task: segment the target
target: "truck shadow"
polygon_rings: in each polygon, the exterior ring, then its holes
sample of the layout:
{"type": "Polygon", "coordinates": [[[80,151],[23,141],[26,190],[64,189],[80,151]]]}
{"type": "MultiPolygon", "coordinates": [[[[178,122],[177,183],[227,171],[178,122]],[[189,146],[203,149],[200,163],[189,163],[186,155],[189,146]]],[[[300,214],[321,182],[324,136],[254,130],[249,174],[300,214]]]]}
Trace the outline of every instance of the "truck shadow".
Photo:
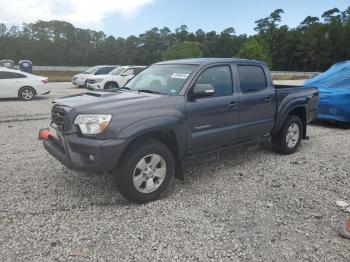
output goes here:
{"type": "MultiPolygon", "coordinates": [[[[261,161],[258,156],[267,153],[274,153],[272,147],[268,141],[264,142],[256,149],[247,150],[240,148],[228,148],[223,150],[218,153],[210,153],[192,158],[188,158],[183,161],[185,181],[174,179],[161,197],[161,201],[169,198],[173,198],[180,187],[185,191],[192,192],[191,188],[197,184],[220,175],[220,173],[224,172],[237,166],[243,165],[247,162],[261,161]]],[[[123,198],[117,191],[116,184],[115,175],[111,173],[85,173],[72,171],[68,170],[64,172],[73,173],[73,178],[71,175],[65,176],[59,183],[59,187],[63,187],[70,192],[68,194],[74,196],[80,205],[93,207],[106,206],[123,206],[134,205],[123,198]]]]}
{"type": "Polygon", "coordinates": [[[316,120],[311,123],[311,125],[322,127],[344,129],[350,129],[350,123],[343,122],[331,121],[324,121],[316,120]]]}
{"type": "Polygon", "coordinates": [[[33,100],[29,101],[24,101],[17,98],[0,98],[0,103],[3,102],[17,102],[28,103],[38,101],[42,101],[49,100],[50,98],[50,96],[36,96],[33,100]]]}

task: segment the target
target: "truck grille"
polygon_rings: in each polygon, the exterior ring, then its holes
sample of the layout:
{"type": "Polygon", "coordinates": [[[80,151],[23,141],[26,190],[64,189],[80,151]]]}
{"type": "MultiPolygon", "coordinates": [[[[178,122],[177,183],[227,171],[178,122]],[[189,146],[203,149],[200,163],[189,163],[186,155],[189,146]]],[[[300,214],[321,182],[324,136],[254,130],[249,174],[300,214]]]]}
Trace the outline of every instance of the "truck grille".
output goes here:
{"type": "Polygon", "coordinates": [[[60,131],[68,131],[69,129],[69,124],[68,115],[67,117],[68,112],[65,108],[57,105],[55,105],[52,107],[51,114],[52,122],[57,126],[60,131]]]}

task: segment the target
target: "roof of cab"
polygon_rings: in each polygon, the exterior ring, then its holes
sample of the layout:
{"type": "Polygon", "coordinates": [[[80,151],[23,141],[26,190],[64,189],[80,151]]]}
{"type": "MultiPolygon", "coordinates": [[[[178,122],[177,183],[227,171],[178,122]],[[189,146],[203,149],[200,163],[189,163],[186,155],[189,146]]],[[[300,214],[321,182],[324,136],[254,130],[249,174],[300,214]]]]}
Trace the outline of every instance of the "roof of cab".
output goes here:
{"type": "Polygon", "coordinates": [[[239,63],[254,64],[265,65],[265,63],[261,61],[256,60],[252,60],[233,58],[191,58],[189,59],[183,59],[166,61],[157,63],[157,64],[161,65],[168,64],[181,64],[198,65],[202,65],[214,63],[239,63]]]}

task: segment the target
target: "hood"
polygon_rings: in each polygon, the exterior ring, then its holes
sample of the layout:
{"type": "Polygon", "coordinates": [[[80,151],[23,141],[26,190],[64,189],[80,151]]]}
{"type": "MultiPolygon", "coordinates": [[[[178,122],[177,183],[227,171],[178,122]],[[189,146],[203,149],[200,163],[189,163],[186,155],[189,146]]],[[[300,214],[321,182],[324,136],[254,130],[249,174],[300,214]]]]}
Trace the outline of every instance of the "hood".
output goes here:
{"type": "Polygon", "coordinates": [[[63,106],[72,108],[71,113],[71,118],[74,118],[76,114],[112,114],[112,119],[110,125],[110,130],[114,133],[113,137],[118,136],[122,129],[140,121],[147,121],[151,118],[167,117],[168,120],[170,117],[180,119],[185,115],[185,101],[183,96],[168,96],[120,90],[121,91],[103,92],[90,92],[63,98],[55,100],[54,102],[63,106]]]}
{"type": "Polygon", "coordinates": [[[120,90],[122,91],[104,92],[92,91],[90,92],[74,95],[54,100],[53,103],[58,104],[72,108],[78,113],[103,113],[112,112],[118,108],[124,108],[134,104],[143,104],[156,103],[155,100],[161,100],[165,96],[151,94],[126,91],[120,90]]]}
{"type": "Polygon", "coordinates": [[[87,78],[91,76],[91,74],[84,74],[80,73],[76,75],[73,77],[80,78],[87,78]]]}

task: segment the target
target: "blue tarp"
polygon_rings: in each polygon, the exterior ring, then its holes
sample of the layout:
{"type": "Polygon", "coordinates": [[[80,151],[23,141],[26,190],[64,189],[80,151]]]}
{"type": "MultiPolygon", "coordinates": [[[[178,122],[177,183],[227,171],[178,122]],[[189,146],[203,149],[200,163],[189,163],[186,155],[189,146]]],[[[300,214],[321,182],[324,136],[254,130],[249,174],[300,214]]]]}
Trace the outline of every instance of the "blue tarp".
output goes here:
{"type": "Polygon", "coordinates": [[[320,99],[318,107],[318,114],[317,118],[321,120],[333,120],[343,122],[350,122],[350,61],[344,61],[346,62],[341,62],[334,65],[327,71],[305,82],[305,86],[315,86],[319,89],[320,95],[320,99]]]}

